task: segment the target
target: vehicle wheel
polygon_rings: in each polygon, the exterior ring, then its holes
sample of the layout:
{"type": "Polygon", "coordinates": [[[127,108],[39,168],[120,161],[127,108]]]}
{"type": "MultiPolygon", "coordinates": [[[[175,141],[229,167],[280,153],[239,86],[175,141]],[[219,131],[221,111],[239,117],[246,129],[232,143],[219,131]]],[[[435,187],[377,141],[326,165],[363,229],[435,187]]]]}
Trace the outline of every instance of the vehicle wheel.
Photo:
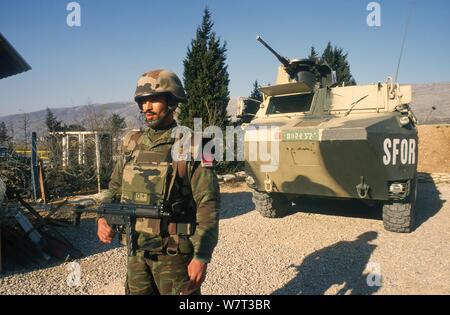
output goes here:
{"type": "Polygon", "coordinates": [[[415,223],[416,211],[415,206],[417,195],[417,179],[412,181],[411,193],[405,201],[401,202],[395,202],[387,203],[383,205],[383,220],[384,228],[389,231],[393,232],[402,233],[409,233],[413,231],[415,223]]]}
{"type": "Polygon", "coordinates": [[[272,218],[279,218],[284,216],[287,214],[289,207],[289,203],[286,197],[280,194],[275,194],[271,193],[271,194],[254,190],[252,199],[255,205],[256,209],[263,217],[272,218]]]}

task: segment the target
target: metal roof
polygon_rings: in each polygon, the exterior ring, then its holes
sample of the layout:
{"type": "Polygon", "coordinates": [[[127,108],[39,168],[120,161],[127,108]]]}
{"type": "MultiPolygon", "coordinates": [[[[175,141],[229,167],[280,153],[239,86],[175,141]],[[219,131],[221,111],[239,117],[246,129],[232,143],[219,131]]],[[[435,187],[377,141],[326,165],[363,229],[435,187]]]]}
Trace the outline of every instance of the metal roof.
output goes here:
{"type": "Polygon", "coordinates": [[[30,70],[31,68],[29,65],[22,57],[7,40],[0,32],[0,79],[17,74],[30,70]]]}

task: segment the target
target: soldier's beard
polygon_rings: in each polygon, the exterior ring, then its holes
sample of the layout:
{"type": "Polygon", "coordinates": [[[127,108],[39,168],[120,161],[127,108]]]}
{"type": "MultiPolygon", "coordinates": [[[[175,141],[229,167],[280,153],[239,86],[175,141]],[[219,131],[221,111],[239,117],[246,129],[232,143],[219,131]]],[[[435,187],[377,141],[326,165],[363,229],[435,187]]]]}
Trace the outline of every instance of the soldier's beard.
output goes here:
{"type": "Polygon", "coordinates": [[[147,112],[154,114],[157,114],[151,111],[143,112],[145,119],[145,124],[150,128],[155,130],[162,129],[166,126],[166,119],[171,113],[171,111],[170,110],[166,110],[164,114],[160,117],[156,119],[149,120],[146,116],[147,112]]]}

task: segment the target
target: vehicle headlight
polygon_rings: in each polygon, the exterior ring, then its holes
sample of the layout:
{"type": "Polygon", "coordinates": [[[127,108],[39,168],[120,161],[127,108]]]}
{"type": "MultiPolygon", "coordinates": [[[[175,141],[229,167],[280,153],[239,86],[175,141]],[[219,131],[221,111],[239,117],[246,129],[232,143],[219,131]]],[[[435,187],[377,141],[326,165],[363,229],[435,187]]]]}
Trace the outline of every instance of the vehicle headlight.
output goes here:
{"type": "Polygon", "coordinates": [[[389,186],[389,191],[390,193],[398,195],[403,194],[406,192],[406,184],[404,183],[394,183],[389,186]]]}

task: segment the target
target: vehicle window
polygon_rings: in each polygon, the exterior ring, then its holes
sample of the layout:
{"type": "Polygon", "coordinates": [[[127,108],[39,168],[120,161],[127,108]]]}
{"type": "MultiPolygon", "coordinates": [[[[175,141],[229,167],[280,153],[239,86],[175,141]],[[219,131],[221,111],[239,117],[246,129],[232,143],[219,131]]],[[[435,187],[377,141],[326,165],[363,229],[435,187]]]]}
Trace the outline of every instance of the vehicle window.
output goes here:
{"type": "Polygon", "coordinates": [[[312,93],[307,93],[305,94],[300,94],[284,96],[280,96],[272,97],[270,100],[266,114],[270,115],[275,114],[292,113],[301,112],[305,112],[310,110],[314,94],[312,93]]]}

